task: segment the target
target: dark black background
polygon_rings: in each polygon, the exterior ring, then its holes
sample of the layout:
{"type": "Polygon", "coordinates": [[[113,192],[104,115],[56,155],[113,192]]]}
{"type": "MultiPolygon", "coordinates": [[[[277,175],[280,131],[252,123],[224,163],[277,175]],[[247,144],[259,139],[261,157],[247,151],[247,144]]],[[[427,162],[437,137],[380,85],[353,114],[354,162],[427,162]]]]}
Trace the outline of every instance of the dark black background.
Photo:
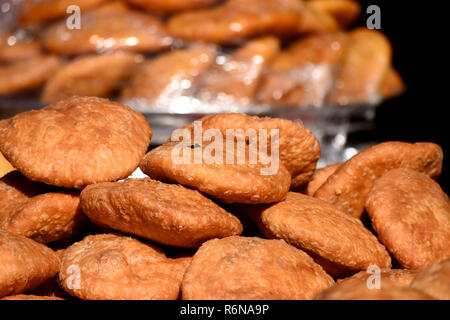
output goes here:
{"type": "Polygon", "coordinates": [[[401,74],[406,84],[406,92],[400,97],[388,100],[379,107],[376,118],[376,130],[369,132],[362,132],[353,134],[349,137],[350,141],[385,141],[394,140],[411,142],[428,141],[438,143],[444,149],[444,166],[439,182],[444,190],[449,194],[450,188],[450,155],[448,133],[447,112],[450,90],[447,86],[448,80],[446,80],[448,70],[447,43],[449,38],[446,34],[449,28],[447,12],[442,1],[359,0],[363,7],[360,24],[364,25],[369,14],[365,12],[367,7],[372,4],[379,5],[381,10],[381,30],[391,41],[393,48],[393,62],[395,67],[401,74]]]}

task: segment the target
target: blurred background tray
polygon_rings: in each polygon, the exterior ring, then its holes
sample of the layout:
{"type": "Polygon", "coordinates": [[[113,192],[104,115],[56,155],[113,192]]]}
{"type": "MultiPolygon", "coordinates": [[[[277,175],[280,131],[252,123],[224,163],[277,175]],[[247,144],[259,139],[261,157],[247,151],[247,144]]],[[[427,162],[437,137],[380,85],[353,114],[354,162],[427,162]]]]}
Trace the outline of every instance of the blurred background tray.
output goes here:
{"type": "MultiPolygon", "coordinates": [[[[240,112],[253,115],[275,117],[289,119],[303,124],[313,132],[321,144],[322,152],[319,166],[345,161],[363,148],[375,143],[367,142],[350,145],[347,140],[349,133],[373,129],[377,105],[357,105],[317,107],[285,107],[253,106],[249,107],[235,106],[219,107],[190,104],[185,104],[178,108],[153,108],[133,107],[148,119],[153,131],[152,145],[158,145],[164,143],[170,136],[172,131],[211,113],[234,112],[240,112]]],[[[0,119],[8,118],[18,113],[44,107],[34,99],[0,99],[0,119]]]]}

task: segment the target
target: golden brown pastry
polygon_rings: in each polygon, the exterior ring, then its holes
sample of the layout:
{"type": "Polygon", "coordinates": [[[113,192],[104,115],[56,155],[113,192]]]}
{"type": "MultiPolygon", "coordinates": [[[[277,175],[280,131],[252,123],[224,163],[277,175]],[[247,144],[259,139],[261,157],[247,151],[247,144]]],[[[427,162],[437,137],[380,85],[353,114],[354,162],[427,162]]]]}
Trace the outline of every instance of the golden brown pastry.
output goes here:
{"type": "Polygon", "coordinates": [[[128,179],[122,182],[101,183],[88,186],[82,191],[81,202],[82,210],[94,223],[139,236],[162,244],[179,247],[192,248],[198,247],[204,242],[210,239],[237,235],[242,232],[242,226],[238,219],[195,190],[188,189],[180,185],[168,184],[148,178],[142,179],[128,179]]]}
{"type": "Polygon", "coordinates": [[[0,32],[0,62],[9,62],[27,59],[39,55],[41,52],[41,46],[39,42],[23,32],[19,32],[15,34],[4,32],[0,32]]]}
{"type": "Polygon", "coordinates": [[[103,55],[90,55],[78,58],[72,61],[57,71],[48,81],[45,86],[41,95],[41,101],[45,103],[50,103],[69,98],[76,95],[83,96],[89,96],[106,97],[119,88],[133,72],[137,64],[143,59],[138,55],[120,52],[116,53],[103,55]]]}
{"type": "Polygon", "coordinates": [[[114,181],[128,177],[137,167],[149,146],[152,134],[151,128],[144,116],[121,104],[97,97],[73,97],[58,102],[39,110],[33,110],[21,113],[11,118],[0,121],[0,150],[11,163],[15,167],[29,179],[35,181],[67,188],[76,188],[80,189],[90,184],[107,181],[114,181]]]}
{"type": "Polygon", "coordinates": [[[405,90],[405,86],[401,76],[400,75],[396,70],[391,67],[388,71],[380,85],[379,91],[381,96],[386,99],[394,97],[401,94],[405,90]]]}
{"type": "Polygon", "coordinates": [[[421,172],[433,178],[439,177],[442,169],[443,151],[439,145],[432,143],[414,143],[396,142],[394,141],[381,143],[366,149],[355,155],[340,166],[315,193],[314,197],[330,202],[339,208],[343,211],[356,217],[361,217],[364,211],[364,207],[366,199],[375,181],[388,171],[399,168],[405,168],[421,172]]]}
{"type": "Polygon", "coordinates": [[[207,7],[219,2],[221,0],[125,0],[132,5],[138,6],[151,12],[166,13],[172,13],[186,10],[199,9],[197,8],[207,7]]]}
{"type": "Polygon", "coordinates": [[[0,178],[2,177],[8,173],[14,170],[13,166],[6,160],[1,152],[0,153],[0,178]]]}
{"type": "Polygon", "coordinates": [[[182,284],[182,299],[187,300],[273,300],[278,299],[291,300],[305,300],[312,299],[315,294],[333,285],[333,279],[305,253],[289,245],[282,240],[270,240],[253,237],[243,237],[233,236],[228,238],[210,240],[203,244],[194,256],[191,263],[185,273],[182,284]]]}
{"type": "Polygon", "coordinates": [[[339,32],[334,33],[325,33],[304,38],[297,41],[275,58],[268,71],[259,90],[258,97],[260,102],[267,104],[286,106],[311,105],[321,105],[331,86],[333,81],[333,72],[337,67],[341,60],[344,53],[348,37],[345,33],[339,32]]]}
{"type": "Polygon", "coordinates": [[[67,8],[72,5],[75,5],[79,7],[81,12],[85,12],[102,4],[110,0],[25,0],[21,8],[21,16],[20,21],[24,24],[39,24],[43,23],[66,16],[67,8]]]}
{"type": "Polygon", "coordinates": [[[173,259],[167,258],[163,251],[156,246],[143,243],[128,237],[111,234],[98,234],[89,236],[67,248],[62,256],[59,276],[60,284],[68,293],[76,297],[87,300],[176,300],[180,292],[180,286],[185,270],[191,258],[181,258],[173,259]]]}
{"type": "Polygon", "coordinates": [[[410,269],[419,269],[441,261],[450,258],[450,202],[448,197],[434,180],[425,174],[405,168],[399,168],[387,172],[375,182],[367,198],[365,207],[380,240],[403,267],[410,269]]]}
{"type": "Polygon", "coordinates": [[[358,28],[350,33],[347,47],[337,75],[332,88],[327,98],[327,102],[333,105],[342,105],[358,103],[377,102],[380,98],[380,86],[390,67],[391,63],[392,48],[388,39],[380,32],[363,28],[358,28]]]}
{"type": "Polygon", "coordinates": [[[135,98],[139,98],[138,101],[133,99],[133,103],[145,104],[146,107],[163,106],[167,106],[177,98],[182,96],[189,95],[195,86],[196,81],[207,69],[215,60],[216,54],[215,48],[211,47],[198,45],[187,49],[181,49],[172,51],[145,62],[131,78],[130,85],[124,88],[121,94],[121,98],[125,101],[135,98]]]}
{"type": "Polygon", "coordinates": [[[322,10],[318,10],[310,5],[306,2],[301,13],[297,26],[297,33],[300,34],[318,33],[327,32],[337,31],[340,27],[334,17],[327,12],[322,10]]]}
{"type": "Polygon", "coordinates": [[[272,34],[282,36],[290,36],[296,34],[303,7],[303,3],[296,0],[248,0],[244,2],[241,0],[230,0],[218,7],[196,10],[178,14],[170,18],[168,22],[168,29],[174,36],[188,40],[198,40],[219,43],[232,43],[240,40],[259,35],[272,34]]]}
{"type": "Polygon", "coordinates": [[[59,266],[59,258],[52,250],[45,246],[21,235],[17,235],[1,230],[0,231],[0,297],[19,294],[33,289],[52,277],[58,272],[59,266]]]}
{"type": "Polygon", "coordinates": [[[82,22],[82,28],[69,30],[66,25],[66,21],[60,21],[48,27],[44,32],[42,36],[43,44],[47,50],[60,54],[71,55],[94,52],[103,52],[115,51],[120,49],[135,52],[155,52],[169,47],[172,43],[172,38],[167,34],[163,25],[160,20],[147,14],[114,6],[103,8],[82,14],[81,18],[82,22]]]}
{"type": "Polygon", "coordinates": [[[229,104],[242,105],[247,105],[252,103],[265,68],[274,58],[278,54],[280,45],[278,39],[273,37],[266,37],[257,39],[251,41],[228,56],[222,56],[223,60],[220,64],[213,65],[203,77],[199,85],[200,88],[196,96],[202,101],[213,103],[229,105],[229,104]]]}
{"type": "Polygon", "coordinates": [[[349,27],[355,23],[358,19],[361,12],[361,5],[357,1],[351,0],[311,0],[307,2],[307,6],[315,9],[315,10],[324,12],[332,16],[338,22],[341,27],[345,28],[349,27]]]}
{"type": "Polygon", "coordinates": [[[18,61],[5,65],[0,65],[0,96],[12,94],[29,89],[33,89],[41,85],[57,70],[61,63],[61,61],[57,56],[51,55],[39,55],[29,59],[18,61]]]}

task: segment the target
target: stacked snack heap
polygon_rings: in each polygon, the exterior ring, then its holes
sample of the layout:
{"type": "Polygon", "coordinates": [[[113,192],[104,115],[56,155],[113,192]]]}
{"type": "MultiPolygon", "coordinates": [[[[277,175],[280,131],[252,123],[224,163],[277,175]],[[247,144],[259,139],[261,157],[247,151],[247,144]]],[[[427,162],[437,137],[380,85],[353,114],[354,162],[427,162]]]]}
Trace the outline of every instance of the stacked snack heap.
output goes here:
{"type": "Polygon", "coordinates": [[[392,50],[389,41],[381,32],[364,28],[353,28],[358,21],[361,10],[360,4],[353,0],[250,0],[243,2],[239,0],[146,0],[28,0],[14,11],[16,19],[6,27],[0,27],[0,98],[34,97],[44,105],[75,96],[109,97],[133,107],[149,111],[153,109],[184,111],[194,107],[204,110],[211,106],[220,106],[228,112],[235,106],[326,106],[363,104],[370,105],[403,92],[402,79],[392,66],[392,50]]]}
{"type": "Polygon", "coordinates": [[[144,116],[125,106],[99,97],[72,97],[36,111],[25,112],[0,122],[0,151],[16,170],[0,179],[0,296],[9,299],[54,299],[75,297],[82,299],[421,299],[450,299],[450,200],[435,180],[442,171],[443,151],[434,143],[385,142],[364,150],[345,162],[327,168],[315,170],[321,147],[314,135],[302,125],[288,120],[234,113],[210,115],[175,131],[166,143],[147,152],[153,132],[144,116]],[[149,177],[127,178],[139,167],[149,177]]]}

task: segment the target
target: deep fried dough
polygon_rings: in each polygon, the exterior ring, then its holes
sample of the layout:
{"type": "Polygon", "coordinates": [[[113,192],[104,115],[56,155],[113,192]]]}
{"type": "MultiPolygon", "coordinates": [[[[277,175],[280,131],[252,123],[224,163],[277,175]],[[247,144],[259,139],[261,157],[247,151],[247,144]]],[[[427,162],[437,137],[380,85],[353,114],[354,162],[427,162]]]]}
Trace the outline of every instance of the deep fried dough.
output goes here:
{"type": "Polygon", "coordinates": [[[89,96],[106,97],[121,86],[126,79],[132,74],[140,59],[138,55],[123,53],[103,55],[93,55],[82,57],[71,62],[59,70],[49,79],[44,88],[40,99],[45,103],[50,103],[69,98],[73,96],[89,96]]]}
{"type": "Polygon", "coordinates": [[[200,84],[201,87],[197,95],[201,101],[227,105],[231,104],[240,105],[247,105],[252,103],[265,68],[279,52],[280,48],[279,39],[272,37],[266,37],[257,39],[251,41],[228,56],[224,56],[224,61],[219,64],[214,65],[204,76],[200,84]]]}
{"type": "Polygon", "coordinates": [[[207,7],[216,3],[221,0],[127,0],[130,4],[138,6],[147,10],[151,12],[166,13],[172,13],[180,11],[202,8],[207,7]]]}
{"type": "Polygon", "coordinates": [[[381,283],[380,289],[369,289],[366,282],[347,281],[347,282],[343,281],[317,295],[315,299],[318,300],[434,300],[432,297],[423,292],[416,289],[405,286],[400,286],[393,282],[385,278],[381,283]]]}
{"type": "Polygon", "coordinates": [[[24,24],[39,24],[63,17],[66,15],[67,8],[72,5],[75,5],[79,7],[81,12],[84,12],[100,5],[109,0],[26,0],[21,7],[21,14],[20,21],[24,24]]]}
{"type": "Polygon", "coordinates": [[[268,70],[259,90],[258,97],[259,101],[266,104],[286,106],[321,106],[325,104],[345,104],[358,102],[369,103],[381,98],[389,98],[400,94],[405,88],[401,77],[390,65],[390,46],[386,39],[380,34],[373,32],[357,30],[349,35],[342,32],[322,33],[303,38],[293,44],[276,58],[268,70]],[[369,45],[377,46],[378,50],[365,48],[369,45]],[[370,69],[374,65],[378,66],[378,70],[370,69]],[[336,100],[341,98],[341,102],[336,100]]]}
{"type": "Polygon", "coordinates": [[[45,30],[42,37],[44,47],[48,50],[60,54],[72,55],[93,52],[99,52],[103,53],[121,49],[134,52],[153,52],[161,50],[168,47],[172,44],[172,39],[166,32],[161,22],[156,18],[136,11],[126,10],[122,12],[115,10],[100,9],[81,15],[82,27],[79,29],[68,30],[66,26],[66,21],[57,22],[45,30]]]}
{"type": "Polygon", "coordinates": [[[348,37],[345,33],[339,32],[334,33],[324,33],[303,38],[295,43],[278,55],[271,65],[264,79],[258,94],[259,101],[263,103],[280,105],[284,106],[315,105],[321,106],[332,84],[334,71],[337,67],[341,60],[346,46],[348,37]]]}
{"type": "Polygon", "coordinates": [[[366,198],[375,180],[388,171],[397,168],[407,168],[421,172],[433,178],[438,177],[441,173],[443,157],[442,149],[437,145],[433,143],[417,143],[413,144],[402,142],[385,142],[366,149],[357,154],[346,162],[331,175],[323,185],[315,192],[314,197],[327,201],[333,204],[343,211],[357,217],[362,215],[366,198]]]}
{"type": "Polygon", "coordinates": [[[126,13],[130,11],[130,7],[126,5],[126,3],[122,0],[112,0],[114,1],[109,1],[104,4],[96,9],[95,12],[98,13],[126,13]]]}
{"type": "Polygon", "coordinates": [[[13,34],[5,32],[0,31],[0,62],[9,62],[28,59],[35,56],[39,55],[41,53],[41,49],[40,42],[30,37],[26,34],[22,35],[21,33],[17,34],[13,34]]]}
{"type": "Polygon", "coordinates": [[[14,62],[8,65],[0,66],[0,96],[3,95],[13,94],[24,90],[36,88],[41,85],[57,70],[61,63],[60,59],[58,57],[51,55],[47,55],[43,56],[39,55],[29,59],[14,62]]]}
{"type": "Polygon", "coordinates": [[[379,91],[382,97],[385,99],[391,98],[401,94],[405,90],[405,86],[403,82],[402,78],[398,72],[394,69],[391,67],[388,71],[383,80],[380,86],[379,91]]]}
{"type": "Polygon", "coordinates": [[[234,236],[222,239],[216,239],[208,241],[202,245],[195,255],[183,278],[182,287],[182,298],[188,300],[196,299],[219,300],[298,299],[311,299],[317,293],[333,285],[333,279],[305,253],[287,244],[281,240],[270,240],[255,238],[238,237],[234,236]]]}
{"type": "Polygon", "coordinates": [[[411,284],[411,287],[418,289],[438,299],[445,300],[450,300],[450,259],[447,259],[439,263],[434,264],[419,271],[417,275],[411,284]]]}
{"type": "Polygon", "coordinates": [[[52,277],[58,272],[59,264],[59,258],[53,251],[45,246],[25,237],[0,230],[0,297],[18,294],[33,289],[48,279],[52,277]]]}
{"type": "Polygon", "coordinates": [[[319,11],[325,12],[335,18],[341,27],[346,28],[351,26],[356,23],[358,19],[361,12],[361,5],[357,2],[353,0],[311,0],[307,2],[307,6],[319,11]]]}
{"type": "Polygon", "coordinates": [[[411,269],[418,269],[450,257],[450,202],[448,197],[436,182],[422,173],[401,168],[387,172],[375,182],[367,198],[366,209],[379,238],[396,259],[403,267],[411,269]]]}
{"type": "Polygon", "coordinates": [[[61,285],[67,292],[76,297],[88,300],[146,300],[150,299],[163,300],[173,300],[178,298],[180,291],[180,286],[183,275],[189,261],[185,258],[177,259],[170,259],[156,246],[145,244],[131,238],[110,234],[101,234],[88,237],[66,249],[62,258],[59,276],[61,285]]]}
{"type": "Polygon", "coordinates": [[[270,67],[276,71],[285,71],[295,67],[301,66],[310,63],[316,64],[323,63],[334,65],[340,61],[344,53],[348,38],[347,34],[340,32],[336,32],[332,33],[327,33],[316,35],[312,35],[301,39],[295,42],[287,49],[275,59],[270,67]]]}
{"type": "Polygon", "coordinates": [[[195,85],[196,80],[203,74],[214,61],[216,56],[216,52],[214,47],[202,46],[198,45],[187,49],[183,49],[175,50],[159,56],[144,63],[132,78],[129,86],[124,88],[121,95],[122,99],[127,100],[135,98],[144,98],[147,106],[167,106],[175,99],[181,96],[189,95],[195,85]]]}
{"type": "Polygon", "coordinates": [[[317,169],[314,173],[306,188],[305,193],[306,194],[310,196],[313,196],[316,191],[325,183],[329,176],[330,176],[340,167],[341,163],[337,163],[339,164],[335,164],[327,166],[323,168],[317,169]]]}
{"type": "Polygon", "coordinates": [[[74,97],[36,111],[25,112],[6,120],[0,121],[0,150],[13,166],[23,173],[28,179],[62,187],[73,188],[81,188],[86,185],[98,182],[113,181],[127,177],[134,171],[147,150],[151,137],[151,129],[146,119],[140,114],[122,105],[105,99],[92,97],[74,97]]]}
{"type": "Polygon", "coordinates": [[[377,265],[381,268],[391,268],[391,260],[387,251],[367,229],[365,229],[361,221],[341,211],[332,205],[321,200],[298,193],[290,192],[285,200],[270,206],[253,207],[250,210],[257,220],[263,233],[270,238],[281,238],[290,244],[308,252],[331,276],[342,276],[360,270],[364,270],[373,264],[377,265]]]}
{"type": "Polygon", "coordinates": [[[49,187],[44,184],[34,182],[27,179],[18,171],[12,171],[0,179],[0,214],[2,214],[15,211],[22,208],[29,200],[30,198],[49,191],[49,187]]]}
{"type": "Polygon", "coordinates": [[[221,208],[198,192],[179,185],[162,183],[148,178],[143,179],[129,179],[124,182],[106,183],[91,185],[82,191],[81,204],[84,212],[94,223],[105,225],[114,229],[140,236],[163,244],[180,247],[198,247],[206,240],[240,234],[242,230],[242,226],[238,219],[221,208]]]}
{"type": "Polygon", "coordinates": [[[295,34],[303,7],[302,2],[294,0],[248,0],[244,2],[241,0],[229,0],[224,5],[217,7],[192,11],[175,15],[169,19],[168,26],[168,30],[175,36],[183,39],[192,40],[198,40],[217,43],[232,43],[244,39],[259,35],[272,34],[282,36],[291,35],[295,34]]]}
{"type": "MultiPolygon", "coordinates": [[[[39,296],[54,297],[64,299],[69,299],[74,298],[62,289],[58,282],[58,274],[57,274],[51,278],[44,282],[34,289],[27,293],[30,294],[39,296]]],[[[57,249],[58,245],[59,247],[61,243],[71,243],[64,246],[66,248],[71,245],[77,241],[79,241],[84,238],[78,233],[77,237],[73,237],[69,239],[68,238],[55,242],[51,243],[51,249],[54,251],[61,261],[62,257],[64,253],[65,249],[57,249]],[[78,239],[75,241],[72,239],[78,239]]]]}
{"type": "Polygon", "coordinates": [[[6,45],[0,45],[0,62],[3,61],[9,62],[28,59],[35,56],[38,56],[41,52],[39,43],[35,41],[30,42],[21,43],[10,46],[6,45]]]}
{"type": "Polygon", "coordinates": [[[321,10],[317,10],[306,2],[300,14],[297,27],[297,33],[300,34],[320,33],[336,31],[340,28],[335,18],[327,12],[321,10]]]}
{"type": "MultiPolygon", "coordinates": [[[[317,161],[320,156],[320,147],[319,143],[311,131],[298,123],[284,119],[252,116],[236,113],[218,114],[206,116],[197,121],[201,121],[203,133],[211,129],[218,129],[225,137],[227,129],[237,130],[241,129],[245,132],[249,130],[255,130],[257,134],[259,130],[263,129],[268,131],[273,130],[279,130],[279,153],[280,161],[288,170],[291,174],[292,178],[291,188],[300,189],[308,183],[315,169],[317,161]]],[[[183,127],[194,133],[193,123],[183,127]]],[[[271,139],[269,138],[268,146],[271,146],[271,139]]],[[[270,147],[268,151],[270,154],[270,147]]]]}
{"type": "Polygon", "coordinates": [[[69,237],[77,233],[84,224],[86,220],[79,206],[79,193],[72,190],[50,190],[43,185],[36,183],[30,182],[19,172],[15,171],[7,175],[0,180],[0,228],[15,234],[23,235],[38,242],[45,243],[69,237]],[[28,193],[25,189],[29,188],[28,193]]]}
{"type": "Polygon", "coordinates": [[[347,282],[364,283],[370,282],[369,278],[372,279],[379,276],[381,286],[385,280],[391,281],[400,286],[409,286],[417,274],[417,270],[397,269],[380,269],[380,274],[370,273],[366,271],[368,270],[358,272],[350,277],[338,280],[337,283],[347,282]]]}
{"type": "Polygon", "coordinates": [[[1,152],[0,153],[0,178],[12,171],[14,170],[14,169],[10,163],[6,160],[1,152]]]}
{"type": "MultiPolygon", "coordinates": [[[[250,164],[247,155],[245,161],[241,164],[237,163],[237,148],[230,150],[225,147],[226,143],[223,143],[222,163],[218,163],[217,159],[211,158],[207,151],[211,143],[193,144],[182,142],[169,142],[150,151],[140,163],[140,167],[144,173],[155,179],[172,182],[176,182],[196,189],[226,203],[269,203],[283,200],[288,192],[291,180],[288,170],[280,162],[276,172],[266,165],[260,163],[250,164]],[[195,163],[196,148],[203,157],[199,163],[195,163]],[[233,163],[227,163],[228,154],[234,156],[233,163]],[[260,173],[265,169],[270,170],[269,174],[264,175],[260,173]],[[182,155],[187,155],[185,159],[190,161],[185,163],[182,155]],[[174,159],[174,155],[180,157],[180,159],[174,159]]],[[[248,148],[242,150],[248,155],[248,148]]]]}
{"type": "Polygon", "coordinates": [[[327,99],[328,103],[334,105],[344,105],[356,103],[361,103],[374,102],[380,99],[380,86],[390,67],[391,63],[392,48],[388,39],[380,32],[363,28],[358,28],[350,33],[347,47],[339,70],[332,88],[327,99]]]}

